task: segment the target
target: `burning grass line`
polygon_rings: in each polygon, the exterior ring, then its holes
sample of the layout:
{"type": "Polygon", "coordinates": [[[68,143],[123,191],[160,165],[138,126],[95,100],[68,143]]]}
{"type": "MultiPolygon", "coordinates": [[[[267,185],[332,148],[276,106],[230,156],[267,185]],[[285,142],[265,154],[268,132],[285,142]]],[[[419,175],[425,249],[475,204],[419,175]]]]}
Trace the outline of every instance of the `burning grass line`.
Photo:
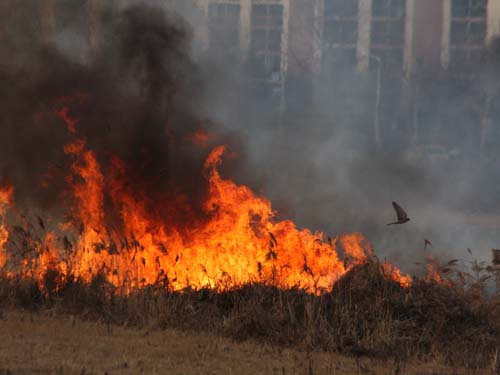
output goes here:
{"type": "MultiPolygon", "coordinates": [[[[203,206],[205,220],[201,223],[187,229],[176,223],[176,210],[165,219],[174,222],[166,225],[162,216],[157,214],[147,198],[130,189],[126,164],[117,158],[113,158],[111,178],[106,177],[98,160],[85,139],[76,138],[63,149],[71,160],[70,173],[67,180],[73,200],[65,222],[59,224],[57,230],[32,238],[26,246],[36,248],[36,242],[46,250],[30,257],[37,266],[46,267],[48,261],[59,263],[60,270],[71,269],[78,276],[88,281],[103,269],[109,270],[108,280],[118,286],[123,280],[140,287],[154,284],[161,271],[168,276],[173,288],[181,289],[193,285],[198,288],[216,284],[237,287],[257,279],[286,288],[301,285],[312,291],[328,290],[348,269],[351,264],[360,264],[372,255],[371,247],[361,234],[346,234],[324,243],[322,233],[298,229],[292,221],[277,222],[269,200],[255,195],[247,186],[240,186],[222,177],[218,170],[225,147],[217,147],[206,158],[203,174],[207,179],[208,191],[203,206]],[[108,214],[119,219],[112,229],[106,225],[108,214]],[[339,257],[340,249],[345,254],[344,265],[339,257]],[[203,268],[192,267],[199,263],[203,268]],[[220,273],[222,268],[228,274],[220,273]],[[70,242],[68,236],[75,239],[70,242]]],[[[20,253],[7,246],[3,258],[11,264],[20,263],[13,254],[20,253]]],[[[401,275],[394,269],[393,277],[401,279],[401,275]]],[[[38,227],[46,227],[38,216],[38,227]]],[[[1,209],[9,209],[7,199],[1,209]]],[[[19,237],[30,237],[29,233],[20,233],[19,237]]],[[[7,238],[9,229],[2,224],[7,238]]],[[[17,264],[21,269],[27,265],[17,264]]]]}

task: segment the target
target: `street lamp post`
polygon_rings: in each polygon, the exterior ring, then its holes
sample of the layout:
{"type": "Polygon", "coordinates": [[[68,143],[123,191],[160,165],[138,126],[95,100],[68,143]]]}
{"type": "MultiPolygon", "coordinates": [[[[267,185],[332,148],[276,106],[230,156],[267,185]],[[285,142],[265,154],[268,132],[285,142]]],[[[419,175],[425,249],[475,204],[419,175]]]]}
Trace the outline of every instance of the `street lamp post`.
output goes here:
{"type": "Polygon", "coordinates": [[[375,111],[374,116],[374,124],[373,122],[374,129],[374,133],[376,150],[379,151],[381,143],[380,134],[380,115],[381,93],[381,87],[382,81],[381,83],[382,71],[382,61],[380,57],[375,55],[369,54],[370,58],[372,58],[376,61],[378,66],[377,69],[376,95],[375,111]]]}

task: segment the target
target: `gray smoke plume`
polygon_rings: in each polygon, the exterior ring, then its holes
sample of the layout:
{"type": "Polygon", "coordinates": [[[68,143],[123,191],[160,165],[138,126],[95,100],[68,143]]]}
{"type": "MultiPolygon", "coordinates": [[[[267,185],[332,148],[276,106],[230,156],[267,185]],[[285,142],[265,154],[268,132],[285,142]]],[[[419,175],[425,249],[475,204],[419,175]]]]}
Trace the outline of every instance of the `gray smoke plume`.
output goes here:
{"type": "Polygon", "coordinates": [[[52,109],[66,97],[85,97],[82,101],[72,100],[70,114],[79,119],[78,130],[104,163],[109,154],[117,154],[133,166],[138,180],[145,181],[153,201],[162,199],[165,193],[159,186],[176,186],[168,192],[187,191],[193,198],[193,210],[203,195],[203,182],[199,174],[206,153],[184,148],[164,134],[173,132],[179,140],[202,125],[218,135],[211,144],[227,143],[239,156],[238,162],[230,161],[223,173],[271,198],[280,218],[292,218],[301,226],[324,231],[328,235],[360,231],[373,243],[377,253],[412,271],[412,263],[423,259],[425,237],[435,245],[430,251],[439,257],[470,259],[466,248],[472,248],[474,258],[487,259],[490,249],[500,243],[498,211],[500,204],[498,169],[498,100],[498,71],[493,64],[476,66],[475,79],[461,79],[462,75],[435,73],[423,66],[411,83],[401,75],[384,73],[382,84],[382,103],[379,110],[382,143],[378,149],[374,143],[375,94],[377,87],[375,70],[359,73],[345,66],[335,71],[325,68],[318,78],[305,71],[300,82],[286,87],[286,111],[282,114],[277,103],[271,105],[252,89],[252,61],[236,64],[222,59],[222,51],[203,49],[202,13],[191,1],[150,1],[115,1],[101,12],[99,41],[89,37],[89,20],[71,16],[82,12],[67,8],[68,16],[62,20],[56,16],[55,33],[41,39],[40,2],[27,1],[21,6],[6,0],[0,12],[7,28],[1,44],[0,133],[0,165],[4,173],[20,188],[18,195],[49,208],[57,202],[57,193],[39,189],[39,176],[47,171],[47,161],[54,170],[66,162],[60,146],[68,141],[68,133],[52,109]],[[395,218],[391,203],[394,199],[408,211],[411,221],[404,226],[386,227],[395,218]],[[28,29],[19,21],[28,17],[39,20],[28,29]],[[482,140],[479,131],[481,120],[488,130],[482,140]],[[489,107],[484,108],[485,97],[491,98],[489,107]],[[415,91],[419,100],[410,100],[415,91]]]}

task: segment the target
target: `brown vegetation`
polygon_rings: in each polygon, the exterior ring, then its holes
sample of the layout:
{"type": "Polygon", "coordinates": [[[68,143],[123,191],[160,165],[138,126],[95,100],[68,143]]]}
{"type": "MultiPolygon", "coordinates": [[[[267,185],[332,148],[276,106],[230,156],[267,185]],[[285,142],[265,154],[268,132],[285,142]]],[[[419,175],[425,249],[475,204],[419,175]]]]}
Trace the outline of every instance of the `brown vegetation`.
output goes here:
{"type": "Polygon", "coordinates": [[[83,320],[103,322],[109,327],[124,326],[147,328],[149,332],[176,329],[232,338],[240,341],[253,340],[283,348],[301,348],[305,351],[339,353],[357,358],[366,357],[394,362],[397,369],[414,360],[430,362],[440,359],[450,367],[499,371],[500,325],[500,311],[497,297],[486,295],[485,276],[473,280],[472,276],[458,273],[455,281],[441,285],[433,281],[415,280],[410,288],[403,288],[399,284],[384,277],[382,268],[376,260],[363,265],[353,268],[334,288],[331,293],[315,296],[300,290],[285,290],[263,285],[248,285],[236,290],[217,292],[208,289],[173,292],[164,284],[146,288],[126,296],[122,295],[102,278],[97,277],[89,285],[74,279],[59,285],[57,272],[48,271],[42,289],[36,283],[23,280],[4,280],[0,287],[0,302],[3,309],[21,308],[33,311],[47,311],[62,316],[77,316],[83,320]]]}
{"type": "MultiPolygon", "coordinates": [[[[330,375],[365,374],[384,375],[396,373],[397,365],[394,361],[386,361],[367,358],[351,358],[332,353],[316,353],[298,349],[281,348],[252,341],[241,343],[209,334],[145,328],[139,329],[109,326],[79,320],[73,316],[54,317],[52,311],[34,314],[15,312],[5,312],[0,322],[1,337],[0,344],[0,374],[22,375],[27,374],[89,375],[94,374],[180,374],[184,375],[221,374],[258,375],[262,374],[297,375],[330,375]]],[[[438,374],[442,375],[489,374],[485,371],[467,371],[445,366],[435,361],[422,365],[410,363],[400,368],[400,373],[408,375],[438,374]]]]}

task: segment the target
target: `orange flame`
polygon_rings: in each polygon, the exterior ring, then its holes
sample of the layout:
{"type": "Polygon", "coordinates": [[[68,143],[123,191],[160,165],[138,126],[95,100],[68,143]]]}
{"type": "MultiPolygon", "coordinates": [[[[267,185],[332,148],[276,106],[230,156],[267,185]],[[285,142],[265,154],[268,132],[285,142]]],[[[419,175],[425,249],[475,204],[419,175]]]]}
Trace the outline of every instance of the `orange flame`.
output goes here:
{"type": "Polygon", "coordinates": [[[425,260],[427,261],[426,270],[425,280],[431,283],[450,286],[452,281],[446,279],[443,275],[444,270],[441,266],[439,260],[430,254],[425,254],[425,260]]]}
{"type": "Polygon", "coordinates": [[[213,137],[213,136],[202,128],[200,128],[189,134],[186,136],[186,140],[196,146],[200,148],[206,148],[213,137]]]}
{"type": "MultiPolygon", "coordinates": [[[[104,177],[101,172],[100,167],[93,153],[85,149],[85,141],[78,139],[75,143],[67,145],[64,150],[66,154],[71,155],[75,158],[72,168],[73,175],[68,178],[72,183],[73,193],[76,200],[76,207],[74,210],[74,216],[81,222],[83,230],[80,234],[76,248],[76,254],[74,255],[77,267],[75,271],[75,276],[81,276],[87,280],[91,278],[92,274],[92,270],[100,270],[103,264],[104,259],[100,255],[98,251],[94,251],[96,246],[103,242],[100,233],[105,233],[104,212],[103,206],[104,196],[104,177]],[[75,177],[79,177],[81,182],[72,181],[75,177]]],[[[68,228],[72,223],[67,223],[64,227],[68,228]]]]}
{"type": "Polygon", "coordinates": [[[76,133],[76,126],[78,122],[79,121],[69,116],[69,109],[68,107],[64,107],[57,111],[56,110],[56,115],[63,120],[66,125],[69,132],[73,134],[76,133]]]}
{"type": "Polygon", "coordinates": [[[12,202],[13,190],[14,189],[10,186],[3,187],[5,188],[0,187],[0,269],[2,269],[6,263],[7,257],[5,253],[5,244],[7,243],[9,234],[5,224],[4,216],[8,208],[12,202]]]}
{"type": "MultiPolygon", "coordinates": [[[[269,284],[284,288],[300,287],[315,293],[331,290],[335,282],[348,271],[350,265],[339,257],[339,249],[352,264],[362,264],[372,255],[372,247],[360,233],[347,234],[326,242],[324,233],[297,228],[292,221],[277,221],[270,202],[266,199],[258,196],[249,188],[222,177],[218,169],[225,151],[223,146],[215,148],[207,157],[203,172],[208,181],[208,195],[204,201],[203,209],[206,219],[194,221],[186,228],[164,221],[148,208],[148,198],[132,190],[125,179],[127,167],[119,158],[113,158],[111,171],[106,178],[93,152],[87,149],[85,140],[78,140],[64,147],[65,153],[73,158],[71,174],[68,178],[75,204],[71,211],[72,220],[61,224],[56,232],[47,232],[35,266],[24,259],[19,265],[21,272],[33,274],[41,282],[48,269],[57,269],[63,279],[71,273],[87,282],[102,272],[109,282],[127,292],[133,289],[163,282],[173,289],[212,287],[221,290],[256,282],[269,284]],[[110,230],[106,222],[105,198],[108,193],[114,213],[119,219],[121,229],[110,230]]],[[[412,280],[392,265],[384,264],[387,276],[407,287],[412,280]]],[[[0,216],[11,200],[12,188],[0,189],[0,216]]],[[[2,221],[0,228],[0,249],[3,249],[8,237],[7,231],[2,221]]],[[[182,207],[187,198],[179,194],[176,204],[182,207]]],[[[6,255],[3,250],[0,254],[0,266],[5,265],[6,255]]]]}
{"type": "Polygon", "coordinates": [[[382,269],[384,273],[384,275],[389,276],[392,280],[397,282],[402,286],[406,288],[410,286],[412,282],[412,277],[409,275],[403,275],[399,269],[393,265],[387,262],[383,262],[382,265],[382,269]]]}

